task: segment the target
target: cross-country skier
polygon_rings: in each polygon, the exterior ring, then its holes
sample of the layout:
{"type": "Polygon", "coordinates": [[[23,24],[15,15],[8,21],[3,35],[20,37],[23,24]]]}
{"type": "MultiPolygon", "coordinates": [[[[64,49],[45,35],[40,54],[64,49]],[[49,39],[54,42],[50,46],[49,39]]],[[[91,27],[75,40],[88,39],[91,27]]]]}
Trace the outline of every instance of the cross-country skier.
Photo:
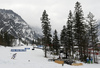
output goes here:
{"type": "Polygon", "coordinates": [[[13,54],[12,58],[10,59],[15,59],[17,53],[13,54]]]}

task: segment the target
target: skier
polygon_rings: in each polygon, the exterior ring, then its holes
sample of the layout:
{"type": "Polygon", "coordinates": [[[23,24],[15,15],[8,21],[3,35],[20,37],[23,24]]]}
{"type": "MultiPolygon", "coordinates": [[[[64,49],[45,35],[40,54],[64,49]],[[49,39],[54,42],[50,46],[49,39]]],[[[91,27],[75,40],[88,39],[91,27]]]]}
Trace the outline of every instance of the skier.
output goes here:
{"type": "Polygon", "coordinates": [[[12,58],[10,59],[15,59],[17,53],[13,54],[12,58]]]}

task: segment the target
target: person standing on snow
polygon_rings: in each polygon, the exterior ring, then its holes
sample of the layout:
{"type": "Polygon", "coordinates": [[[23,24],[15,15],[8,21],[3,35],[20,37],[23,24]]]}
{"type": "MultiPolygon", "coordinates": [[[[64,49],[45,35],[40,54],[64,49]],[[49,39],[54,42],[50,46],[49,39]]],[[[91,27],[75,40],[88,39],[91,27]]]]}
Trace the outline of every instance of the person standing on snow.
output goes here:
{"type": "Polygon", "coordinates": [[[89,58],[87,57],[86,61],[87,59],[87,63],[89,63],[89,58]]]}
{"type": "Polygon", "coordinates": [[[93,63],[93,58],[91,56],[91,62],[89,63],[93,63]]]}
{"type": "Polygon", "coordinates": [[[63,55],[63,53],[60,53],[60,59],[62,59],[63,55]]]}
{"type": "Polygon", "coordinates": [[[63,55],[63,51],[61,49],[59,58],[62,59],[63,55]]]}

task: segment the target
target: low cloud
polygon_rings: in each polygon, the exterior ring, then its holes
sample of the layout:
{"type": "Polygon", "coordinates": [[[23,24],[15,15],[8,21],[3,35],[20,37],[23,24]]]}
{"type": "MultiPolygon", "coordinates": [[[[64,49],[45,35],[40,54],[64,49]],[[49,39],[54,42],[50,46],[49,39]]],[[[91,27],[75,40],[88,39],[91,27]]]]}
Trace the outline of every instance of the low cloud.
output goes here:
{"type": "Polygon", "coordinates": [[[3,9],[10,9],[17,13],[30,25],[37,26],[37,27],[41,27],[41,23],[40,18],[41,17],[44,10],[47,10],[48,16],[49,14],[50,21],[52,26],[51,26],[53,30],[57,29],[60,33],[61,28],[62,30],[63,25],[66,25],[68,14],[70,9],[71,11],[72,9],[72,13],[73,12],[75,5],[76,2],[79,1],[81,3],[83,10],[85,16],[87,16],[88,12],[90,12],[90,11],[94,14],[96,19],[100,19],[99,16],[100,8],[99,10],[100,6],[100,0],[3,0],[1,1],[0,2],[0,8],[3,9]]]}

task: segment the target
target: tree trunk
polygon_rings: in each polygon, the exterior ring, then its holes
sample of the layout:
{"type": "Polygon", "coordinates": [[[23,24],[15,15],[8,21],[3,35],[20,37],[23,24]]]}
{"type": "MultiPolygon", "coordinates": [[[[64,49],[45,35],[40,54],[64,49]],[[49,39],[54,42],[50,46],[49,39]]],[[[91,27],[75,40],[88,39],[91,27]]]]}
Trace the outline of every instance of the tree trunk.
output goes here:
{"type": "Polygon", "coordinates": [[[45,57],[47,57],[47,49],[45,44],[45,57]]]}

